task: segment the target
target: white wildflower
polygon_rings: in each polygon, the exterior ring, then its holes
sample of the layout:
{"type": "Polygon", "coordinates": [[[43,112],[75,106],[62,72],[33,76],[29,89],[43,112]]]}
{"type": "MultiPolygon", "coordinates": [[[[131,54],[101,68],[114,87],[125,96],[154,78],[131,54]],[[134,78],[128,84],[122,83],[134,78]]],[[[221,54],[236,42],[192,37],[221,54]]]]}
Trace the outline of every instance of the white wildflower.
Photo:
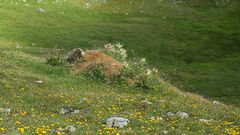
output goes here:
{"type": "Polygon", "coordinates": [[[152,72],[150,69],[146,69],[145,72],[146,75],[149,76],[153,73],[152,72]]]}
{"type": "Polygon", "coordinates": [[[145,64],[146,62],[146,58],[142,58],[140,61],[141,64],[145,64]]]}

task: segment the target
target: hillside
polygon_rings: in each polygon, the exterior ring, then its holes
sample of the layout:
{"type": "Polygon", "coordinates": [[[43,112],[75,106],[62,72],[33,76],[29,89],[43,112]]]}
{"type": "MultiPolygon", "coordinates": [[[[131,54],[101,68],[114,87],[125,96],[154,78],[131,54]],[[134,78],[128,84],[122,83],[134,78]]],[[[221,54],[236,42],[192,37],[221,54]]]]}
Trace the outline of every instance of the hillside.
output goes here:
{"type": "Polygon", "coordinates": [[[183,90],[199,94],[212,99],[221,101],[232,104],[239,104],[240,75],[239,66],[239,29],[240,31],[239,1],[235,0],[214,0],[199,2],[196,0],[190,2],[184,0],[180,1],[170,0],[146,0],[134,1],[127,0],[123,1],[89,0],[55,0],[44,0],[40,2],[27,0],[26,2],[19,0],[2,0],[0,4],[0,30],[1,39],[19,42],[23,42],[27,45],[34,43],[39,47],[50,48],[56,46],[70,49],[75,47],[88,48],[97,48],[105,43],[122,42],[131,55],[148,58],[150,64],[160,69],[163,77],[183,90]],[[38,8],[43,9],[44,13],[39,13],[38,8]]]}
{"type": "Polygon", "coordinates": [[[240,77],[239,63],[240,57],[239,36],[240,28],[239,2],[232,0],[226,1],[218,0],[198,2],[197,0],[190,1],[160,0],[121,1],[93,0],[41,0],[37,1],[23,0],[1,0],[0,6],[0,133],[12,135],[19,134],[53,134],[53,130],[60,127],[73,126],[77,129],[73,134],[158,134],[224,134],[239,135],[240,115],[239,103],[240,77]],[[65,55],[70,49],[78,47],[85,49],[95,49],[102,48],[107,43],[119,43],[123,43],[128,53],[130,63],[141,57],[147,58],[148,63],[147,67],[156,67],[160,70],[158,83],[146,91],[145,87],[137,88],[119,84],[110,85],[95,78],[90,78],[84,74],[73,74],[69,72],[68,65],[64,63],[57,66],[52,66],[46,63],[47,58],[54,54],[54,48],[63,48],[61,53],[65,55]],[[106,128],[104,122],[108,117],[120,116],[130,120],[129,124],[122,129],[112,128],[106,128]],[[62,108],[74,108],[80,111],[76,114],[65,115],[60,113],[62,108]],[[170,112],[174,113],[181,112],[186,112],[190,118],[182,118],[176,115],[169,116],[170,112]]]}

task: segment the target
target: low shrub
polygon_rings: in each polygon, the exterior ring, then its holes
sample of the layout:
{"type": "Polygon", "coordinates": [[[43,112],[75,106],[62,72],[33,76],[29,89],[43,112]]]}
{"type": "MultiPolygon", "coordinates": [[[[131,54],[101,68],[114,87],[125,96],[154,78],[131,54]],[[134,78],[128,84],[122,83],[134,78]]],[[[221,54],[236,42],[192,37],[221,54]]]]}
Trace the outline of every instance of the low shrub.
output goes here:
{"type": "Polygon", "coordinates": [[[63,51],[65,50],[61,49],[58,49],[60,48],[55,47],[50,53],[46,59],[46,64],[48,64],[52,66],[62,66],[66,63],[64,59],[64,55],[63,51]]]}

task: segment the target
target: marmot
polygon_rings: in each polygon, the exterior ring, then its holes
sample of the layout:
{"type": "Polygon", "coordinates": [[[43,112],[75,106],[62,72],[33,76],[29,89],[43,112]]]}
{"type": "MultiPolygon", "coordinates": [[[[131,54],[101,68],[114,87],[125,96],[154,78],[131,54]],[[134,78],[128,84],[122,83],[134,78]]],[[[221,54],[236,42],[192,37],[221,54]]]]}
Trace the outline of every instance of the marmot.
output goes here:
{"type": "Polygon", "coordinates": [[[81,48],[78,48],[74,49],[68,54],[67,59],[68,62],[71,63],[75,61],[80,59],[80,58],[84,56],[84,52],[81,48]]]}

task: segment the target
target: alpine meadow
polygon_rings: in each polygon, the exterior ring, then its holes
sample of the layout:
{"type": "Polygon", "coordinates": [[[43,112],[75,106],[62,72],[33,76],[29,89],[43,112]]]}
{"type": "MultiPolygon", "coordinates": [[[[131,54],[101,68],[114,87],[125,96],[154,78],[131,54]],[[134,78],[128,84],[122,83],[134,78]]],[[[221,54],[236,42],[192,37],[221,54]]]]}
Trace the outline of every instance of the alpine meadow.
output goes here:
{"type": "Polygon", "coordinates": [[[0,134],[9,135],[61,135],[65,134],[76,135],[194,135],[240,135],[240,0],[234,0],[0,0],[0,134]]]}

